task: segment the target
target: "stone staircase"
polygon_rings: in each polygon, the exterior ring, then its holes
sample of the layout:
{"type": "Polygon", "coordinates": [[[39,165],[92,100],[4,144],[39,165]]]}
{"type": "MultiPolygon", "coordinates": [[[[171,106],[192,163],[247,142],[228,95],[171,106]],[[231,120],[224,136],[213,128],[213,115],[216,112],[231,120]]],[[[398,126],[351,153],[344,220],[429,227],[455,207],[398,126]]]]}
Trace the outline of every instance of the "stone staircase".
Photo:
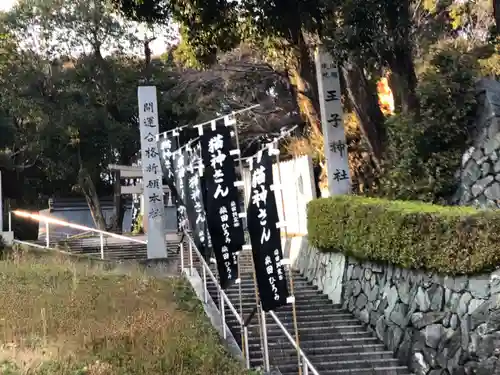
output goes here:
{"type": "MultiPolygon", "coordinates": [[[[110,260],[131,260],[139,261],[147,259],[147,248],[145,244],[134,242],[125,242],[121,240],[110,241],[106,239],[104,250],[105,259],[110,260]]],[[[86,255],[97,258],[101,257],[100,237],[96,236],[81,238],[65,239],[50,241],[50,246],[61,248],[59,249],[70,251],[75,254],[86,255]]],[[[166,241],[168,255],[173,254],[178,255],[178,241],[173,241],[166,241]]],[[[41,239],[33,242],[42,246],[46,245],[45,240],[41,239]]]]}
{"type": "MultiPolygon", "coordinates": [[[[293,272],[294,294],[296,301],[296,312],[299,335],[299,345],[321,375],[339,375],[343,374],[364,375],[409,375],[410,373],[406,366],[400,366],[391,351],[386,350],[373,333],[348,312],[333,303],[297,272],[293,272]]],[[[297,353],[272,317],[266,313],[268,344],[271,367],[278,368],[282,375],[298,375],[297,353]]],[[[243,251],[240,257],[243,320],[247,319],[256,305],[252,272],[251,251],[243,251]]],[[[258,316],[254,315],[249,325],[249,346],[251,366],[263,368],[263,360],[260,341],[258,316]]],[[[292,306],[288,305],[279,309],[276,314],[289,333],[294,336],[292,306]]],[[[241,331],[237,321],[227,305],[225,305],[226,322],[236,340],[241,348],[241,331]]],[[[235,308],[239,312],[239,285],[234,285],[225,292],[235,308]]],[[[216,285],[208,279],[208,291],[214,302],[219,306],[219,298],[216,285]]],[[[201,276],[201,267],[195,256],[194,266],[201,276]]],[[[185,253],[185,266],[189,264],[185,253]]],[[[215,265],[210,265],[215,275],[215,265]]]]}
{"type": "MultiPolygon", "coordinates": [[[[332,304],[329,299],[297,272],[293,272],[294,294],[296,301],[296,312],[299,335],[299,345],[321,375],[411,375],[406,366],[402,366],[367,327],[340,306],[332,304]]],[[[297,353],[272,317],[266,313],[268,344],[271,368],[277,368],[282,375],[298,375],[297,353]]],[[[256,304],[252,271],[251,251],[244,250],[240,257],[242,314],[240,311],[238,285],[234,285],[226,291],[229,299],[245,321],[249,317],[256,304]]],[[[138,243],[109,243],[105,248],[106,259],[121,260],[143,260],[147,259],[146,246],[138,243]]],[[[252,368],[263,367],[263,361],[258,317],[256,313],[248,325],[249,337],[250,363],[252,368]]],[[[73,253],[83,254],[100,257],[100,244],[98,236],[93,241],[78,239],[64,242],[73,253]]],[[[292,306],[288,304],[275,313],[290,334],[295,337],[292,310],[292,306]]],[[[225,303],[226,323],[238,344],[241,348],[241,334],[239,324],[225,303]]],[[[176,259],[177,266],[180,271],[180,260],[177,241],[166,241],[170,260],[176,259]]],[[[212,300],[220,307],[216,284],[207,276],[207,287],[212,300]]],[[[193,252],[193,266],[202,276],[202,268],[197,255],[193,252]]],[[[188,243],[184,243],[184,267],[189,268],[188,243]]],[[[217,276],[216,265],[210,264],[211,271],[217,276]]],[[[39,241],[40,245],[45,245],[45,241],[39,241]]]]}

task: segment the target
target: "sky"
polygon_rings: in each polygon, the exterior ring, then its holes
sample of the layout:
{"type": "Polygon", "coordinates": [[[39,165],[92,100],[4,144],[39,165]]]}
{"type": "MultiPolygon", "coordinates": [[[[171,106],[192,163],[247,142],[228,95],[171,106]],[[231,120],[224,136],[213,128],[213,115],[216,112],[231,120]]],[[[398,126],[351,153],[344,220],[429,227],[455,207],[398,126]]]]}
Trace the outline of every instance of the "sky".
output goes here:
{"type": "Polygon", "coordinates": [[[9,10],[11,8],[16,1],[17,0],[1,0],[0,3],[0,10],[4,10],[2,11],[9,10]]]}
{"type": "MultiPolygon", "coordinates": [[[[153,41],[150,45],[150,47],[153,53],[153,55],[160,55],[166,51],[166,39],[162,37],[158,37],[157,39],[153,41]]],[[[14,4],[18,1],[16,0],[0,0],[0,11],[7,11],[14,6],[14,4]]],[[[142,38],[142,35],[139,36],[142,38]]]]}

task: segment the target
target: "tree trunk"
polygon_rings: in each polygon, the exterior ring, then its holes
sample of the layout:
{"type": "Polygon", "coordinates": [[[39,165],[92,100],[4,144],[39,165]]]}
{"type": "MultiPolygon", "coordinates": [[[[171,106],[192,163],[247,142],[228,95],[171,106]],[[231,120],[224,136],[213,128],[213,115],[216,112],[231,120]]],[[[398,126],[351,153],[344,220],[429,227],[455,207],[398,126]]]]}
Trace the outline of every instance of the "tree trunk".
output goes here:
{"type": "Polygon", "coordinates": [[[419,101],[416,92],[418,82],[417,81],[413,59],[410,51],[406,48],[402,48],[395,52],[388,62],[392,74],[389,83],[395,99],[395,105],[396,109],[403,113],[413,113],[418,115],[419,109],[419,101]]]}
{"type": "Polygon", "coordinates": [[[386,3],[386,17],[388,33],[392,37],[392,42],[385,58],[386,61],[393,74],[390,84],[393,94],[397,100],[395,100],[396,109],[404,113],[414,112],[418,116],[419,106],[419,102],[416,94],[417,80],[413,58],[413,42],[411,38],[411,31],[413,24],[410,8],[410,0],[393,0],[386,3]]]}
{"type": "Polygon", "coordinates": [[[87,203],[94,222],[97,229],[106,231],[106,224],[98,196],[93,182],[90,175],[86,169],[81,166],[78,175],[78,180],[80,188],[82,192],[85,197],[87,203]]]}
{"type": "Polygon", "coordinates": [[[291,81],[294,87],[294,93],[295,99],[300,111],[301,115],[310,127],[311,131],[315,134],[322,134],[321,121],[319,112],[317,109],[315,101],[308,92],[307,88],[308,84],[298,70],[294,68],[288,71],[290,81],[291,81]]]}
{"type": "Polygon", "coordinates": [[[314,61],[311,57],[310,49],[305,42],[304,37],[299,28],[293,38],[296,44],[295,49],[295,60],[288,69],[288,76],[291,83],[294,87],[294,95],[301,114],[311,128],[312,133],[318,135],[322,134],[319,99],[318,94],[316,73],[314,61]]]}
{"type": "Polygon", "coordinates": [[[114,173],[114,181],[113,185],[114,189],[113,197],[114,209],[113,221],[111,227],[111,231],[115,233],[122,233],[123,229],[124,207],[123,198],[121,192],[121,174],[119,170],[115,170],[114,173]]]}
{"type": "Polygon", "coordinates": [[[349,99],[360,122],[361,129],[368,144],[372,151],[375,162],[380,165],[382,158],[386,138],[385,119],[379,105],[376,89],[369,81],[365,75],[360,64],[356,64],[350,59],[341,66],[341,70],[346,86],[349,99]]]}
{"type": "Polygon", "coordinates": [[[496,25],[496,31],[499,36],[500,34],[500,0],[493,0],[493,12],[496,25]]]}

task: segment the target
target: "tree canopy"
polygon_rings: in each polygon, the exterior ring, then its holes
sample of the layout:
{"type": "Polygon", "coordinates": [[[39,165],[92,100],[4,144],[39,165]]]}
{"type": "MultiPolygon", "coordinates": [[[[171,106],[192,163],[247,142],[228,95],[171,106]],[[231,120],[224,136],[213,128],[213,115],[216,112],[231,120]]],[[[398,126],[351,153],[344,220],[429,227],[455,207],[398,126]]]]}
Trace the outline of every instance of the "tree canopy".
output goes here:
{"type": "MultiPolygon", "coordinates": [[[[435,189],[407,190],[408,186],[422,186],[414,181],[427,181],[440,168],[455,168],[456,163],[443,160],[435,163],[435,155],[458,155],[462,144],[456,146],[453,152],[444,151],[449,145],[441,135],[440,124],[446,122],[446,134],[459,143],[468,142],[463,133],[473,104],[468,102],[460,109],[459,99],[470,95],[471,91],[457,91],[457,87],[469,87],[478,76],[499,77],[500,64],[495,18],[496,4],[490,0],[481,0],[471,3],[448,0],[296,0],[292,1],[246,0],[71,0],[20,0],[14,8],[0,16],[0,169],[9,176],[6,191],[21,204],[36,208],[50,195],[81,195],[86,198],[98,226],[105,227],[98,197],[111,194],[114,177],[108,169],[108,164],[133,164],[139,149],[139,132],[137,122],[137,86],[145,83],[158,86],[161,130],[209,119],[222,113],[260,103],[260,108],[239,118],[243,152],[253,152],[263,138],[279,134],[282,126],[299,124],[303,134],[288,149],[294,152],[308,152],[321,166],[324,158],[314,57],[315,48],[321,43],[339,62],[351,166],[356,186],[376,186],[368,190],[399,197],[438,200],[450,192],[451,183],[436,184],[435,189]],[[395,112],[389,120],[381,111],[375,85],[381,77],[388,77],[395,101],[395,112]],[[442,140],[433,151],[433,158],[417,147],[419,130],[442,140]],[[170,42],[164,55],[152,50],[151,43],[159,35],[170,42]],[[459,75],[452,73],[454,66],[461,66],[468,74],[459,75]],[[179,25],[180,41],[172,31],[174,24],[179,25]],[[443,96],[435,90],[441,87],[449,94],[443,96]]],[[[118,208],[114,228],[120,227],[118,208]]]]}

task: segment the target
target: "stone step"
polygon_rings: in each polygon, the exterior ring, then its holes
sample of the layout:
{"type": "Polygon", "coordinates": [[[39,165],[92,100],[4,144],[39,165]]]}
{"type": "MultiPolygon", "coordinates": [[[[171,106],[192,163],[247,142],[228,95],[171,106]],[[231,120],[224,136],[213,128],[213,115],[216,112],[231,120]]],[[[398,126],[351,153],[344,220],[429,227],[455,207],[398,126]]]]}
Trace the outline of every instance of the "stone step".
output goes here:
{"type": "MultiPolygon", "coordinates": [[[[368,339],[373,338],[373,334],[366,331],[362,331],[348,330],[340,332],[334,328],[327,328],[322,330],[317,328],[313,330],[308,330],[304,329],[299,331],[299,337],[301,342],[306,342],[320,340],[326,340],[330,338],[335,337],[343,341],[348,342],[354,339],[368,339]]],[[[278,330],[268,330],[268,337],[285,337],[280,329],[278,330]]],[[[293,331],[289,331],[293,337],[293,331]]]]}
{"type": "MultiPolygon", "coordinates": [[[[300,277],[296,276],[298,277],[293,277],[293,283],[294,287],[300,285],[306,285],[309,287],[313,287],[312,283],[302,276],[300,277]]],[[[253,276],[250,274],[243,274],[241,278],[241,285],[244,286],[252,286],[254,285],[253,276]]],[[[287,273],[287,278],[289,284],[289,277],[287,273]]]]}
{"type": "MultiPolygon", "coordinates": [[[[343,326],[346,328],[323,328],[319,327],[309,328],[299,328],[299,336],[300,342],[305,342],[317,340],[328,339],[335,337],[336,339],[348,342],[353,339],[358,339],[362,338],[369,339],[373,337],[373,335],[365,330],[361,327],[349,326],[343,326]]],[[[282,338],[286,340],[282,330],[277,326],[273,327],[266,327],[267,335],[269,340],[282,338]]],[[[293,327],[286,327],[289,333],[294,337],[294,332],[293,327]]],[[[252,327],[252,332],[255,332],[258,340],[258,326],[252,327]]],[[[240,333],[239,327],[235,327],[236,334],[239,335],[240,333]]]]}
{"type": "MultiPolygon", "coordinates": [[[[343,346],[341,347],[347,346],[354,347],[358,345],[362,345],[379,344],[378,339],[374,337],[355,337],[347,340],[342,338],[315,339],[301,339],[300,347],[307,353],[319,348],[329,348],[343,346]]],[[[270,350],[283,348],[283,345],[290,345],[289,341],[283,336],[282,342],[270,342],[268,343],[270,350]]],[[[254,349],[260,349],[260,341],[258,337],[249,338],[249,348],[254,349]]]]}
{"type": "MultiPolygon", "coordinates": [[[[341,346],[374,344],[378,343],[377,337],[352,337],[348,339],[344,338],[331,338],[331,334],[330,337],[315,338],[310,336],[306,337],[300,336],[300,346],[305,353],[308,353],[308,349],[322,347],[320,348],[335,346],[341,346]]],[[[291,345],[287,338],[283,334],[278,340],[272,339],[268,339],[269,350],[292,350],[290,344],[291,345]]],[[[248,341],[250,350],[260,349],[260,340],[258,335],[249,336],[248,341]]]]}
{"type": "MultiPolygon", "coordinates": [[[[316,302],[322,302],[329,305],[333,305],[331,301],[326,295],[319,295],[314,292],[310,292],[303,290],[305,291],[300,291],[294,294],[295,300],[296,305],[307,303],[308,301],[313,300],[316,302]]],[[[255,305],[256,301],[255,295],[253,293],[249,294],[241,294],[241,302],[246,305],[250,304],[255,305]]],[[[240,298],[238,294],[226,294],[233,305],[239,305],[240,301],[240,298]]],[[[214,290],[211,294],[213,300],[218,302],[218,294],[214,290]]]]}
{"type": "MultiPolygon", "coordinates": [[[[302,294],[302,295],[306,294],[312,296],[320,298],[329,298],[324,294],[308,285],[304,285],[294,289],[293,293],[290,293],[290,295],[298,295],[302,294]]],[[[259,289],[253,286],[249,287],[242,287],[241,290],[242,295],[255,297],[255,291],[259,289]]],[[[239,291],[238,286],[234,285],[229,289],[224,290],[224,293],[229,296],[233,296],[237,297],[239,295],[239,291]]],[[[211,282],[207,282],[207,290],[212,293],[218,294],[218,290],[216,286],[211,282]]]]}
{"type": "MultiPolygon", "coordinates": [[[[403,366],[383,366],[379,367],[367,365],[363,366],[361,364],[356,367],[351,367],[347,364],[343,363],[333,364],[321,364],[317,366],[313,364],[318,372],[322,375],[410,375],[410,374],[407,368],[403,366]]],[[[282,375],[294,375],[298,374],[298,368],[297,364],[289,364],[278,367],[282,375]]]]}
{"type": "MultiPolygon", "coordinates": [[[[385,358],[381,359],[378,358],[368,359],[341,360],[328,359],[313,364],[310,358],[312,365],[322,374],[324,370],[327,373],[347,373],[351,372],[357,374],[358,369],[364,371],[373,370],[375,374],[387,374],[379,371],[384,370],[402,371],[409,372],[404,366],[399,366],[397,360],[393,358],[385,358]]],[[[280,371],[285,372],[289,370],[297,369],[298,365],[296,361],[291,361],[286,363],[280,363],[279,367],[280,371]]]]}
{"type": "MultiPolygon", "coordinates": [[[[361,322],[350,315],[334,312],[329,309],[322,311],[317,311],[313,309],[309,310],[296,310],[296,318],[297,322],[306,322],[310,321],[319,324],[326,324],[329,326],[334,327],[342,321],[344,321],[362,324],[361,322]],[[330,322],[332,323],[325,323],[330,322]]],[[[284,313],[276,314],[281,323],[285,325],[291,324],[293,321],[292,311],[289,311],[284,313]]],[[[226,306],[225,311],[226,322],[231,323],[236,323],[236,319],[230,310],[226,306]]],[[[250,316],[251,310],[249,309],[244,309],[242,316],[244,321],[250,316]]],[[[266,317],[266,322],[269,324],[275,324],[274,318],[267,314],[266,317]]],[[[255,313],[249,324],[257,324],[259,318],[255,313]]],[[[235,306],[235,308],[239,314],[239,306],[235,306]]]]}
{"type": "MultiPolygon", "coordinates": [[[[320,355],[309,355],[307,356],[313,365],[318,363],[339,362],[345,361],[354,363],[355,364],[365,364],[369,365],[373,361],[378,361],[387,364],[397,364],[397,360],[395,360],[391,351],[370,352],[358,353],[337,353],[333,351],[331,353],[320,355]]],[[[276,352],[272,352],[273,362],[285,365],[288,364],[297,364],[297,352],[292,349],[281,355],[277,355],[276,352]]]]}
{"type": "MultiPolygon", "coordinates": [[[[304,321],[321,321],[319,322],[328,321],[334,322],[343,321],[347,321],[360,322],[349,313],[343,312],[333,312],[321,313],[312,313],[308,315],[303,315],[303,319],[297,319],[299,322],[304,321]]],[[[291,311],[287,312],[279,312],[276,314],[282,323],[287,323],[293,321],[293,316],[291,311]]],[[[267,320],[274,322],[273,318],[267,315],[267,320]]]]}
{"type": "MultiPolygon", "coordinates": [[[[311,293],[315,292],[319,295],[323,295],[323,292],[319,291],[319,290],[316,286],[308,284],[304,282],[301,284],[294,285],[294,292],[301,291],[305,290],[311,293]]],[[[254,293],[255,287],[253,283],[242,283],[241,286],[242,293],[250,293],[248,292],[254,293]]],[[[239,288],[237,284],[236,284],[225,290],[225,294],[237,293],[239,292],[239,288]]],[[[216,286],[211,282],[207,284],[207,288],[213,290],[217,290],[216,286]]]]}
{"type": "MultiPolygon", "coordinates": [[[[337,329],[340,331],[344,331],[350,329],[361,330],[366,331],[366,327],[360,323],[357,319],[331,321],[326,319],[319,319],[315,320],[306,319],[302,320],[298,320],[297,325],[300,333],[302,329],[309,330],[331,328],[337,329]]],[[[268,329],[279,328],[278,324],[271,318],[266,319],[266,325],[268,329]]],[[[280,319],[281,322],[286,329],[290,331],[294,329],[294,325],[291,319],[285,322],[280,319]]],[[[231,317],[226,318],[226,324],[235,326],[238,324],[235,317],[231,316],[231,317]]],[[[252,319],[252,323],[247,326],[250,328],[259,328],[258,319],[252,319]]]]}
{"type": "MultiPolygon", "coordinates": [[[[339,327],[325,329],[321,327],[316,327],[298,328],[299,338],[300,341],[305,341],[309,339],[313,336],[317,339],[333,337],[340,337],[348,339],[351,337],[370,337],[373,335],[366,332],[363,326],[341,326],[339,327]]],[[[284,337],[283,332],[279,326],[271,327],[267,326],[267,332],[269,337],[274,336],[284,337]]],[[[285,327],[290,334],[294,337],[295,333],[293,326],[285,327]]],[[[254,327],[258,329],[258,326],[254,327]]]]}
{"type": "MultiPolygon", "coordinates": [[[[339,310],[333,307],[332,303],[329,301],[320,301],[311,301],[304,303],[296,303],[295,309],[297,315],[303,315],[308,313],[312,314],[314,313],[318,314],[339,313],[343,310],[339,310]]],[[[279,308],[277,315],[279,317],[279,313],[285,314],[286,313],[292,314],[292,305],[288,304],[279,308]]],[[[243,303],[242,305],[245,315],[253,310],[255,306],[255,303],[243,303]]],[[[233,306],[239,311],[239,305],[233,302],[233,306]]],[[[225,306],[225,310],[229,311],[229,307],[225,306]]],[[[217,304],[218,307],[218,301],[214,300],[217,304]]]]}
{"type": "MultiPolygon", "coordinates": [[[[361,355],[364,353],[381,352],[385,350],[384,344],[378,343],[366,344],[340,345],[336,345],[323,347],[319,347],[304,349],[305,354],[309,357],[327,355],[331,355],[331,353],[339,354],[351,354],[355,353],[361,355]]],[[[276,352],[274,352],[275,357],[280,355],[276,352]]],[[[284,353],[283,356],[287,356],[289,355],[284,353]]]]}

